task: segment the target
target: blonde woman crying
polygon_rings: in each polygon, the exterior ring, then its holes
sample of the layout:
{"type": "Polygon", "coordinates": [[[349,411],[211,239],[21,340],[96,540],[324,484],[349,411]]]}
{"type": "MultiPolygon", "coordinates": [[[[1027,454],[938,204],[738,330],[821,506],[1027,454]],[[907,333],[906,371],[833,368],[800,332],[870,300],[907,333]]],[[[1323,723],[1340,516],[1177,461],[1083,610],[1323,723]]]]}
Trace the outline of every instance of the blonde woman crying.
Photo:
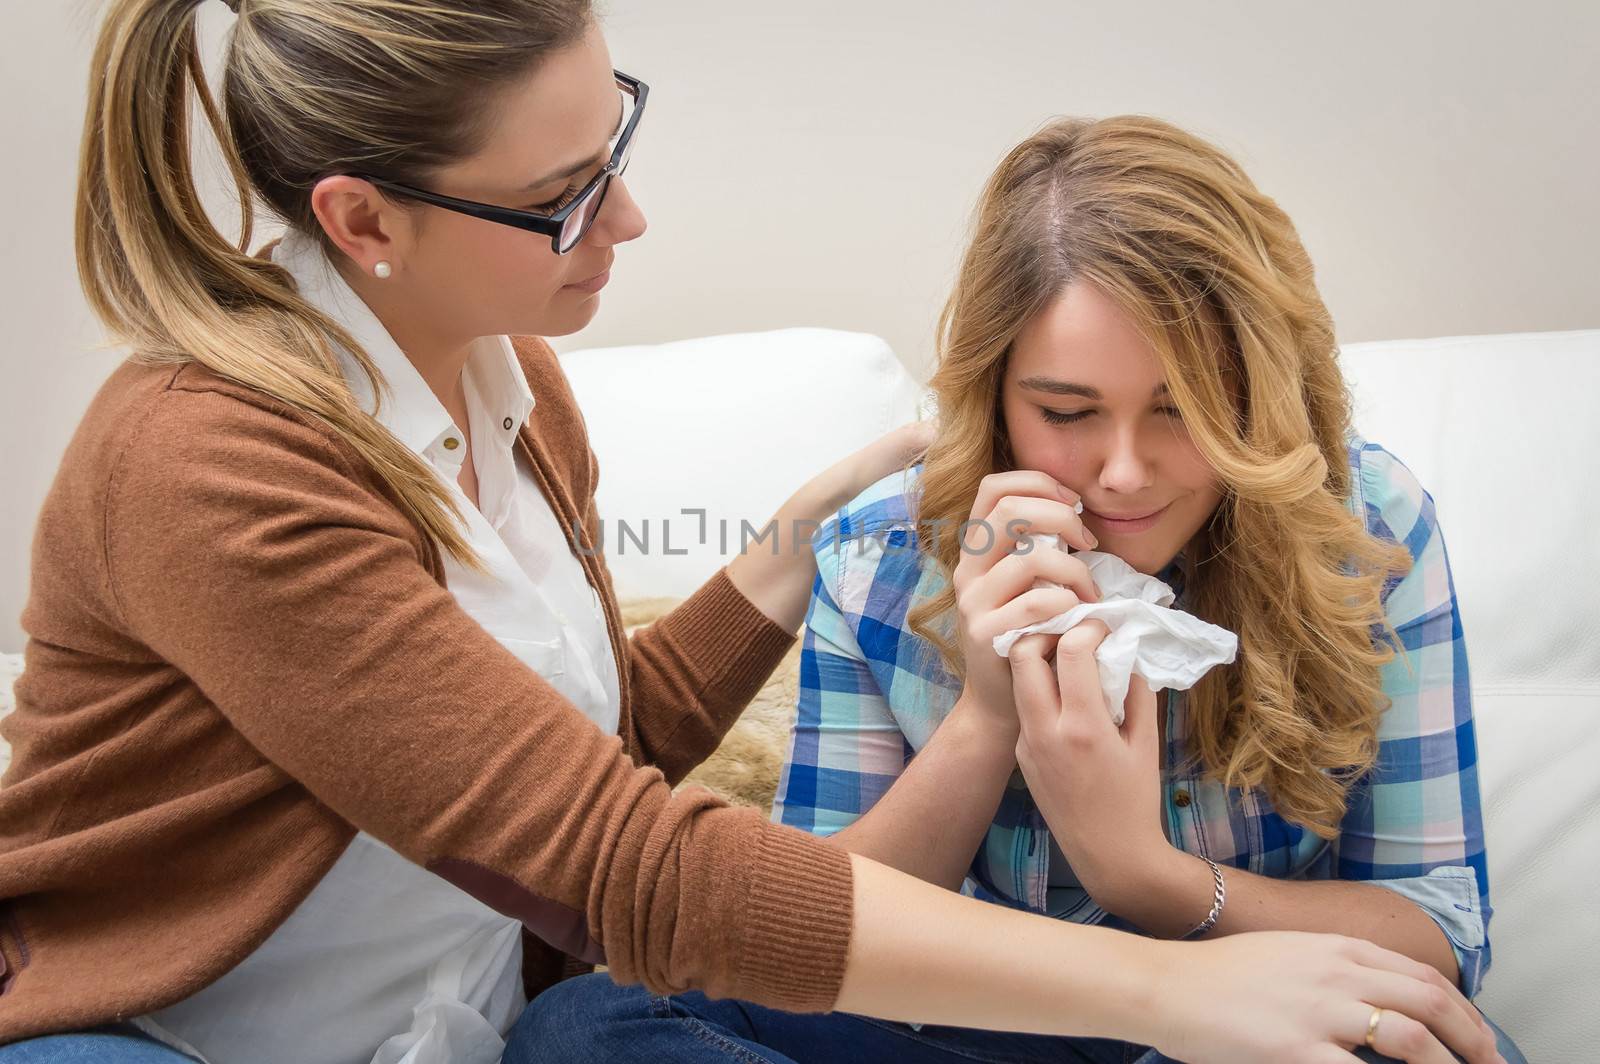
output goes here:
{"type": "MultiPolygon", "coordinates": [[[[805,623],[798,715],[773,817],[923,882],[1016,912],[1147,941],[1254,944],[1154,987],[1147,1006],[1163,1018],[1164,1041],[975,1030],[941,1000],[923,995],[914,1025],[863,1015],[800,1016],[694,993],[663,997],[589,978],[554,989],[526,1017],[547,1060],[1034,1062],[1117,1064],[1209,1059],[1207,1030],[1219,1023],[1278,1042],[1277,1061],[1523,1059],[1470,1003],[1489,967],[1489,880],[1483,842],[1466,652],[1444,542],[1429,496],[1398,458],[1355,432],[1330,320],[1291,220],[1217,147],[1152,117],[1053,121],[1013,150],[990,179],[941,329],[938,434],[920,465],[884,478],[838,512],[815,540],[818,573],[805,623]],[[1237,661],[1211,669],[1193,689],[1155,694],[1136,677],[1123,707],[1107,707],[1094,655],[1108,628],[1090,619],[1058,636],[1031,634],[1000,658],[995,637],[1100,599],[1101,588],[1077,554],[1021,546],[1025,534],[1112,555],[1177,591],[1177,608],[1238,634],[1237,661]],[[1192,1014],[1183,1001],[1201,986],[1224,987],[1266,957],[1308,976],[1331,954],[1372,967],[1272,988],[1226,1013],[1192,1014]],[[1460,1022],[1491,1035],[1468,1045],[1451,1034],[1460,1022]]],[[[1033,990],[1034,972],[940,950],[936,968],[962,970],[969,986],[1033,990]]],[[[952,930],[905,907],[899,934],[929,943],[952,930]]],[[[1044,937],[1020,940],[1035,965],[1065,959],[1044,937]]]]}

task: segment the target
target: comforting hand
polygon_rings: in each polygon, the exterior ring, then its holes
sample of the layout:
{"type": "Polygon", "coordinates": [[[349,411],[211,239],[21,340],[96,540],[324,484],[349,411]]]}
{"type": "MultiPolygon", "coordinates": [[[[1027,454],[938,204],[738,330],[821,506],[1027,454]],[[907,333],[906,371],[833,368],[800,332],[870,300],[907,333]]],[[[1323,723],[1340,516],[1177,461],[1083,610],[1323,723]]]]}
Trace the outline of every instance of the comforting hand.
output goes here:
{"type": "Polygon", "coordinates": [[[759,538],[760,548],[743,551],[728,564],[727,575],[737,589],[775,623],[793,632],[802,622],[816,571],[810,539],[836,511],[882,477],[914,463],[931,443],[936,426],[918,421],[901,426],[842,459],[802,485],[775,513],[759,538]]]}
{"type": "Polygon", "coordinates": [[[993,652],[993,638],[1011,629],[1042,621],[1084,602],[1100,600],[1087,566],[1063,550],[1035,549],[1018,552],[1018,542],[1025,533],[1053,533],[1079,549],[1092,549],[1096,542],[1074,509],[1079,496],[1041,471],[1010,471],[988,475],[981,483],[968,520],[960,531],[963,547],[953,574],[960,642],[966,674],[962,698],[992,719],[1014,729],[1017,722],[1008,663],[993,652]],[[1035,587],[1035,580],[1049,581],[1062,587],[1035,587]]]}
{"type": "Polygon", "coordinates": [[[851,498],[892,472],[908,467],[921,458],[933,441],[938,426],[932,421],[919,421],[901,425],[850,456],[844,461],[851,498]]]}
{"type": "Polygon", "coordinates": [[[936,429],[935,422],[910,422],[896,428],[830,466],[802,487],[786,507],[793,517],[821,523],[867,488],[889,474],[914,464],[924,453],[932,442],[936,429]]]}
{"type": "Polygon", "coordinates": [[[1160,1016],[1156,1048],[1166,1056],[1199,1064],[1281,1064],[1336,1064],[1357,1059],[1347,1050],[1364,1045],[1376,1010],[1381,1009],[1371,1047],[1378,1053],[1414,1064],[1453,1064],[1447,1047],[1472,1064],[1504,1064],[1492,1030],[1473,1006],[1435,968],[1354,937],[1298,932],[1253,932],[1198,942],[1161,944],[1171,954],[1150,997],[1160,1016]]]}
{"type": "Polygon", "coordinates": [[[1080,883],[1104,908],[1113,909],[1117,892],[1131,890],[1173,850],[1161,827],[1160,752],[1156,698],[1139,675],[1132,678],[1121,729],[1112,723],[1099,682],[1094,652],[1109,631],[1102,622],[1090,618],[1058,638],[1035,633],[1017,642],[1009,657],[1019,721],[1018,762],[1031,792],[1080,883]],[[1048,660],[1053,644],[1055,667],[1048,660]]]}

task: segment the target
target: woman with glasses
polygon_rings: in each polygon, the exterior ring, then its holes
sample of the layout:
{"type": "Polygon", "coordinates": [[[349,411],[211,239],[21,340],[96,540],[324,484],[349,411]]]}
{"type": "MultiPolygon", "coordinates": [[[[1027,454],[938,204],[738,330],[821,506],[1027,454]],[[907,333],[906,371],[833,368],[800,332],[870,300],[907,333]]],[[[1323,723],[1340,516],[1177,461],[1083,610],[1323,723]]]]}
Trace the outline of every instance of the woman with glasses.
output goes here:
{"type": "Polygon", "coordinates": [[[517,1020],[542,990],[604,961],[613,979],[664,994],[694,989],[798,1013],[826,1011],[1141,1042],[1202,1062],[1307,1060],[1362,1041],[1365,1011],[1413,1017],[1474,1062],[1493,1060],[1493,1037],[1456,992],[1409,958],[1343,937],[1268,933],[1179,945],[987,906],[753,813],[670,787],[709,753],[794,640],[817,572],[812,554],[782,538],[827,516],[926,445],[915,429],[894,433],[803,484],[775,516],[779,549],[739,556],[664,620],[627,638],[597,540],[595,465],[573,397],[543,336],[572,333],[592,319],[619,245],[642,234],[645,222],[621,178],[649,96],[643,83],[615,71],[587,0],[237,0],[218,107],[204,86],[194,35],[199,0],[112,0],[93,59],[79,186],[76,251],[90,305],[133,353],[100,389],[69,447],[38,522],[17,710],[4,723],[15,757],[0,789],[0,1061],[323,1061],[416,1064],[537,1058],[537,1046],[515,1044],[517,1020]],[[245,235],[236,247],[207,221],[189,164],[189,94],[195,91],[240,191],[245,235]],[[282,240],[248,252],[255,199],[288,224],[282,240]]]}

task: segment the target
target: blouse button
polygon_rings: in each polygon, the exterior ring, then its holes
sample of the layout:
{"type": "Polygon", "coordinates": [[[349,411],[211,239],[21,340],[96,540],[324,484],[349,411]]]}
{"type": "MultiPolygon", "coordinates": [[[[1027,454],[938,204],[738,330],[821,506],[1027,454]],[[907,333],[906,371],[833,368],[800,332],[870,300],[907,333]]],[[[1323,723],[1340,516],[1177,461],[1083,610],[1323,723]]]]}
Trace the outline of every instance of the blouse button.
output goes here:
{"type": "Polygon", "coordinates": [[[512,429],[514,423],[512,418],[506,417],[503,422],[503,427],[508,430],[512,429]]]}
{"type": "Polygon", "coordinates": [[[1175,792],[1173,799],[1175,805],[1181,808],[1188,807],[1191,803],[1191,795],[1185,790],[1180,789],[1175,792]]]}
{"type": "Polygon", "coordinates": [[[446,437],[443,442],[443,446],[448,450],[455,450],[459,445],[460,441],[454,437],[446,437]]]}

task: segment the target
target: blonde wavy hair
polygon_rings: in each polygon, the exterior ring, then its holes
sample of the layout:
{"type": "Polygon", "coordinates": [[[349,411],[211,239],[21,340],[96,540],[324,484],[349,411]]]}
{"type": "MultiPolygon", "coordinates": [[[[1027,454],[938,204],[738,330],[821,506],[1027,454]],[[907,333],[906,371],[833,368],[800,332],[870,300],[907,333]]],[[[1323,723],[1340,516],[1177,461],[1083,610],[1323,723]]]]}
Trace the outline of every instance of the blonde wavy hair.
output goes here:
{"type": "Polygon", "coordinates": [[[80,280],[92,309],[135,361],[156,365],[197,362],[327,426],[367,460],[405,514],[464,565],[483,571],[461,528],[462,514],[437,475],[356,401],[330,344],[347,347],[380,397],[380,375],[370,357],[343,327],[300,297],[287,270],[248,252],[258,204],[333,250],[311,208],[311,189],[326,175],[359,172],[424,186],[437,169],[477,151],[487,133],[493,94],[535,71],[544,56],[578,41],[592,24],[590,0],[228,0],[240,15],[229,35],[219,108],[206,83],[196,38],[197,0],[111,0],[93,55],[78,178],[74,237],[80,280]],[[197,99],[238,191],[243,230],[237,243],[226,238],[206,215],[191,169],[190,100],[197,99]]]}
{"type": "Polygon", "coordinates": [[[1187,756],[1226,786],[1263,790],[1279,813],[1328,839],[1336,835],[1350,785],[1376,761],[1378,719],[1387,707],[1378,672],[1399,645],[1380,603],[1386,578],[1409,570],[1410,556],[1402,546],[1373,537],[1346,505],[1353,489],[1347,453],[1351,403],[1337,363],[1332,321],[1314,285],[1312,265],[1288,217],[1226,154],[1205,141],[1156,118],[1123,115],[1102,120],[1060,119],[1049,124],[1008,153],[983,192],[958,281],[939,322],[939,363],[931,384],[940,408],[940,431],[925,460],[917,506],[920,548],[945,576],[943,589],[911,609],[910,628],[937,648],[946,666],[958,677],[964,669],[951,628],[959,537],[936,534],[966,520],[982,478],[1012,462],[1000,408],[1000,384],[1011,345],[1026,323],[1076,278],[1098,285],[1135,320],[1159,359],[1172,397],[1194,442],[1222,484],[1223,499],[1214,517],[1183,550],[1186,603],[1196,615],[1239,633],[1241,651],[1235,666],[1214,670],[1187,696],[1191,727],[1187,756]]]}

